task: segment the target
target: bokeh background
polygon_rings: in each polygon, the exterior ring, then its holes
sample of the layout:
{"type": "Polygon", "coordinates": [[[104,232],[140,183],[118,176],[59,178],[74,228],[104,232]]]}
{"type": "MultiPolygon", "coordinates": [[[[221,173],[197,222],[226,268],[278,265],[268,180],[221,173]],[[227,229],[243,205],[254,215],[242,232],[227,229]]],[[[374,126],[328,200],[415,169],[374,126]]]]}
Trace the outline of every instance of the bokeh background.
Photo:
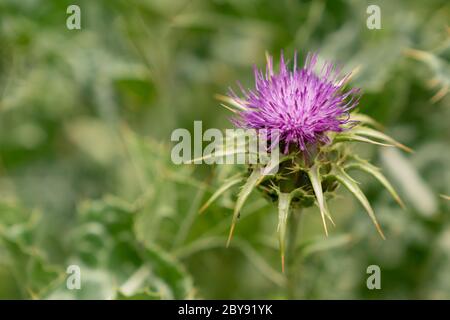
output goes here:
{"type": "Polygon", "coordinates": [[[388,238],[381,240],[362,208],[343,189],[329,206],[337,225],[326,239],[317,209],[306,210],[299,237],[297,299],[415,298],[450,299],[450,217],[448,196],[450,192],[450,95],[432,98],[450,86],[450,3],[446,1],[367,1],[147,0],[0,0],[0,298],[36,299],[221,298],[286,299],[286,284],[281,273],[276,232],[277,210],[255,191],[242,212],[231,248],[224,248],[236,192],[229,192],[200,216],[198,210],[224,179],[212,166],[174,166],[170,160],[170,133],[176,128],[193,128],[193,120],[202,120],[204,128],[230,128],[229,114],[214,97],[240,80],[246,88],[252,86],[252,64],[263,67],[265,50],[278,57],[281,50],[290,57],[296,49],[303,58],[308,50],[319,52],[321,57],[341,63],[348,70],[359,70],[351,82],[365,91],[359,109],[382,123],[386,132],[415,150],[413,154],[355,144],[353,148],[381,166],[408,206],[402,211],[379,184],[369,176],[358,176],[388,238]],[[66,8],[72,3],[81,6],[81,30],[66,29],[66,8]],[[378,4],[381,9],[381,30],[369,30],[366,26],[368,4],[378,4]],[[366,289],[367,268],[372,263],[381,267],[381,290],[366,289]],[[67,266],[78,265],[81,269],[81,290],[66,289],[67,266]]]}

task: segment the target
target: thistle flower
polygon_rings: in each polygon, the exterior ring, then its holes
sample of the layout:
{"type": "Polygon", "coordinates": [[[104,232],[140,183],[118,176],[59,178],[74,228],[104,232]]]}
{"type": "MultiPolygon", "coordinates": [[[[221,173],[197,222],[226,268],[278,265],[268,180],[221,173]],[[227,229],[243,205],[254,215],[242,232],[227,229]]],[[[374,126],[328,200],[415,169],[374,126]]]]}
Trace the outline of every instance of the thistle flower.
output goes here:
{"type": "Polygon", "coordinates": [[[392,186],[379,169],[357,155],[350,148],[351,142],[360,142],[400,148],[411,153],[410,149],[378,130],[382,126],[366,115],[357,113],[353,110],[359,101],[359,89],[349,89],[345,91],[344,86],[349,79],[349,75],[342,76],[332,63],[324,63],[317,74],[313,69],[317,64],[317,55],[308,54],[303,68],[297,70],[297,60],[294,56],[292,72],[288,68],[281,54],[279,73],[274,72],[272,57],[267,55],[267,64],[265,75],[255,67],[255,89],[246,91],[240,84],[243,97],[239,97],[234,91],[230,90],[229,96],[217,96],[224,102],[224,106],[236,114],[232,121],[238,127],[256,129],[277,129],[280,134],[278,138],[285,155],[278,159],[279,170],[270,176],[265,174],[268,165],[260,164],[249,164],[247,170],[231,177],[215,192],[202,208],[202,212],[217,198],[235,185],[245,181],[238,194],[227,244],[229,244],[242,208],[251,192],[256,189],[278,206],[278,231],[282,266],[284,271],[285,243],[285,236],[291,211],[316,205],[319,209],[326,236],[328,233],[327,220],[334,224],[326,201],[333,198],[338,187],[342,185],[352,193],[365,209],[380,235],[384,239],[384,235],[369,202],[356,181],[348,172],[355,169],[368,173],[378,180],[403,208],[403,203],[392,186]]]}
{"type": "Polygon", "coordinates": [[[273,58],[267,55],[267,64],[265,74],[255,66],[254,70],[255,78],[255,89],[247,91],[241,87],[244,98],[240,98],[230,89],[230,97],[235,103],[245,107],[233,121],[238,127],[257,129],[278,129],[280,133],[280,142],[284,147],[284,153],[288,152],[289,146],[293,144],[302,151],[306,151],[308,145],[329,142],[328,131],[341,132],[344,125],[349,123],[349,111],[357,105],[359,89],[354,88],[344,92],[342,89],[350,74],[341,77],[339,70],[331,63],[327,62],[322,65],[320,73],[316,74],[314,70],[317,64],[317,54],[308,54],[303,68],[297,70],[297,53],[294,57],[293,70],[289,71],[282,53],[278,74],[274,73],[273,58]]]}

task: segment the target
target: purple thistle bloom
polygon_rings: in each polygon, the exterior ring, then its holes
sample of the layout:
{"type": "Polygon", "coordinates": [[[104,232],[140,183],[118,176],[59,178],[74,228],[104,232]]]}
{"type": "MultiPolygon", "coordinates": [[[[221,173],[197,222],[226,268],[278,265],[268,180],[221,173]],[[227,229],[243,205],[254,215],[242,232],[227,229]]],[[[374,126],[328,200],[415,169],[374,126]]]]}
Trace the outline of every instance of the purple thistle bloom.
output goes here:
{"type": "Polygon", "coordinates": [[[313,70],[317,63],[317,54],[308,54],[303,68],[297,69],[297,55],[295,52],[293,70],[289,71],[281,53],[279,73],[275,74],[273,68],[273,58],[268,56],[265,74],[255,66],[254,70],[255,76],[255,89],[247,91],[239,84],[244,97],[240,98],[230,89],[229,96],[239,105],[243,107],[239,112],[239,117],[231,120],[235,125],[242,128],[265,129],[278,129],[280,142],[284,147],[284,153],[288,153],[290,144],[296,145],[300,150],[305,151],[309,145],[320,143],[329,143],[326,133],[330,131],[339,132],[343,130],[343,125],[353,122],[349,118],[349,111],[357,105],[359,100],[359,89],[354,88],[344,92],[343,88],[350,74],[342,76],[339,70],[331,63],[327,62],[323,64],[320,72],[316,74],[313,70]]]}

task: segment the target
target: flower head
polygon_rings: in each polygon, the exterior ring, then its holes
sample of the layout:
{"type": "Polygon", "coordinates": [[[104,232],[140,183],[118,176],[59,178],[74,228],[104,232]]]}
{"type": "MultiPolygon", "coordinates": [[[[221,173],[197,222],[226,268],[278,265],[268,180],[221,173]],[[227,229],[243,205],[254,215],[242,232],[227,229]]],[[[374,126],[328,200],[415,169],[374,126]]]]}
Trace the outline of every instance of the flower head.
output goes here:
{"type": "MultiPolygon", "coordinates": [[[[374,119],[352,110],[359,102],[359,88],[344,90],[345,84],[349,78],[349,74],[343,75],[331,62],[326,62],[315,72],[317,64],[317,54],[308,54],[303,67],[297,70],[296,54],[294,58],[292,71],[290,71],[281,54],[279,72],[275,75],[272,57],[267,56],[267,65],[264,73],[255,67],[255,89],[247,91],[241,87],[243,97],[239,97],[231,90],[228,96],[217,95],[223,106],[238,115],[231,121],[241,128],[261,130],[272,150],[273,142],[289,155],[274,160],[278,168],[277,172],[266,175],[267,169],[271,169],[274,164],[251,164],[243,174],[232,175],[211,197],[202,210],[208,206],[218,195],[240,182],[244,176],[245,182],[238,194],[227,244],[229,244],[242,208],[252,190],[257,189],[269,199],[278,203],[278,232],[282,265],[284,270],[284,257],[286,228],[291,209],[297,210],[315,205],[319,208],[325,232],[328,236],[327,221],[334,223],[326,201],[333,198],[340,185],[348,189],[364,207],[382,238],[384,235],[368,200],[360,188],[358,183],[347,171],[356,169],[374,176],[391,194],[394,199],[403,207],[403,203],[394,189],[378,168],[361,158],[351,150],[350,144],[354,142],[385,146],[397,147],[409,152],[413,151],[379,130],[380,126],[374,119]],[[275,137],[270,134],[274,130],[275,137]]],[[[247,148],[248,155],[255,151],[247,148]]]]}
{"type": "Polygon", "coordinates": [[[254,66],[255,82],[255,89],[247,91],[240,85],[244,97],[240,98],[231,89],[229,95],[233,102],[241,106],[238,117],[233,119],[233,123],[240,127],[258,129],[276,129],[279,133],[279,141],[284,147],[284,153],[288,151],[290,145],[295,145],[302,151],[307,150],[308,145],[330,142],[326,132],[339,132],[343,130],[343,125],[349,123],[349,111],[358,104],[359,96],[359,89],[355,88],[346,91],[342,90],[350,74],[342,76],[339,70],[331,63],[327,62],[322,65],[318,74],[314,70],[317,64],[317,54],[308,54],[303,67],[298,70],[297,65],[297,53],[294,57],[293,71],[289,70],[281,53],[279,72],[275,73],[273,67],[273,60],[272,56],[267,56],[267,64],[265,73],[254,66]]]}

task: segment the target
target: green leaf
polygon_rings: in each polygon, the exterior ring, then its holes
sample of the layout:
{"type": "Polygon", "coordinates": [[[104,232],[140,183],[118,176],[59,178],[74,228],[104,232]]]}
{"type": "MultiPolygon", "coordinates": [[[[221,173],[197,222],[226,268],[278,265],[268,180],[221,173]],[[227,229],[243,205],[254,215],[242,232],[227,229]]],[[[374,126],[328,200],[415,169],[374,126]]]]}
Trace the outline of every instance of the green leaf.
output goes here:
{"type": "Polygon", "coordinates": [[[368,162],[357,158],[357,162],[353,162],[347,165],[346,164],[346,168],[356,168],[364,171],[370,174],[376,178],[389,192],[392,196],[402,208],[406,208],[403,202],[393,187],[387,179],[381,172],[380,169],[374,166],[368,162]]]}
{"type": "MultiPolygon", "coordinates": [[[[248,241],[236,237],[230,245],[230,246],[241,252],[255,268],[256,270],[260,271],[261,275],[267,278],[267,279],[280,286],[284,285],[285,278],[278,271],[273,269],[267,261],[262,257],[258,251],[254,249],[248,241]]],[[[176,256],[180,259],[185,259],[202,251],[223,248],[224,238],[217,236],[213,236],[209,237],[202,237],[184,246],[178,248],[175,252],[176,256]]]]}
{"type": "Polygon", "coordinates": [[[261,182],[264,177],[263,170],[262,168],[255,168],[250,175],[239,193],[234,210],[233,215],[232,224],[230,229],[229,236],[227,242],[227,248],[230,242],[231,241],[235,226],[241,210],[246,200],[250,194],[253,189],[261,182]]]}
{"type": "Polygon", "coordinates": [[[323,225],[324,227],[325,233],[328,237],[328,232],[325,217],[326,215],[332,221],[331,217],[327,209],[324,197],[320,178],[319,167],[316,163],[308,170],[308,174],[316,196],[317,202],[322,218],[323,225]]]}
{"type": "Polygon", "coordinates": [[[63,274],[63,270],[57,266],[53,265],[49,262],[45,253],[39,245],[37,236],[41,221],[39,212],[30,212],[22,208],[16,204],[9,204],[0,202],[0,251],[2,262],[10,271],[13,276],[13,279],[21,290],[22,298],[40,298],[44,295],[57,283],[63,274]]]}
{"type": "Polygon", "coordinates": [[[8,264],[17,283],[21,288],[25,290],[24,294],[24,298],[28,298],[39,299],[49,291],[59,280],[63,273],[61,269],[55,266],[50,264],[43,254],[34,247],[26,245],[16,239],[14,239],[7,237],[0,237],[0,243],[8,252],[8,264]]]}
{"type": "Polygon", "coordinates": [[[336,179],[341,183],[358,199],[365,209],[375,226],[381,237],[385,240],[385,237],[378,222],[371,206],[369,202],[364,194],[350,176],[341,168],[335,166],[333,174],[336,179]]]}
{"type": "Polygon", "coordinates": [[[238,240],[234,242],[235,247],[239,249],[255,268],[260,271],[263,276],[272,281],[281,287],[284,283],[285,278],[283,276],[280,272],[271,267],[265,258],[256,250],[253,247],[249,242],[241,239],[235,239],[238,240]]]}
{"type": "Polygon", "coordinates": [[[193,282],[191,278],[187,273],[183,266],[174,258],[162,249],[155,245],[146,245],[146,251],[144,254],[144,258],[149,260],[151,263],[153,273],[169,285],[171,292],[171,296],[162,298],[186,299],[188,297],[192,294],[193,286],[193,282]]]}
{"type": "Polygon", "coordinates": [[[115,140],[118,138],[111,132],[111,128],[105,123],[99,120],[95,120],[91,118],[80,118],[71,120],[65,127],[65,130],[70,140],[79,150],[99,163],[103,165],[109,164],[117,157],[121,150],[117,148],[115,140]]]}
{"type": "Polygon", "coordinates": [[[227,182],[217,189],[210,198],[206,201],[204,205],[200,208],[199,213],[203,213],[218,197],[233,186],[242,181],[242,176],[238,178],[232,179],[227,182]]]}
{"type": "Polygon", "coordinates": [[[331,236],[328,238],[322,238],[310,240],[301,244],[298,250],[303,257],[307,257],[315,253],[325,251],[349,244],[352,240],[352,236],[348,234],[343,235],[331,236]]]}
{"type": "Polygon", "coordinates": [[[160,294],[156,292],[152,292],[149,288],[142,290],[137,292],[130,295],[126,295],[120,291],[117,292],[115,299],[118,300],[158,300],[162,299],[160,294]]]}
{"type": "MultiPolygon", "coordinates": [[[[120,292],[127,297],[139,293],[147,288],[158,292],[163,299],[184,299],[192,294],[193,285],[189,274],[184,270],[183,266],[166,251],[152,242],[141,238],[132,228],[139,223],[136,206],[114,197],[109,197],[102,200],[86,202],[80,209],[80,221],[71,235],[70,242],[76,244],[72,251],[71,264],[78,264],[82,270],[83,278],[81,290],[75,290],[71,292],[72,298],[89,299],[107,299],[114,298],[117,292],[117,285],[120,285],[120,292]]],[[[67,292],[62,285],[59,290],[50,296],[56,299],[67,296],[67,292]]]]}

